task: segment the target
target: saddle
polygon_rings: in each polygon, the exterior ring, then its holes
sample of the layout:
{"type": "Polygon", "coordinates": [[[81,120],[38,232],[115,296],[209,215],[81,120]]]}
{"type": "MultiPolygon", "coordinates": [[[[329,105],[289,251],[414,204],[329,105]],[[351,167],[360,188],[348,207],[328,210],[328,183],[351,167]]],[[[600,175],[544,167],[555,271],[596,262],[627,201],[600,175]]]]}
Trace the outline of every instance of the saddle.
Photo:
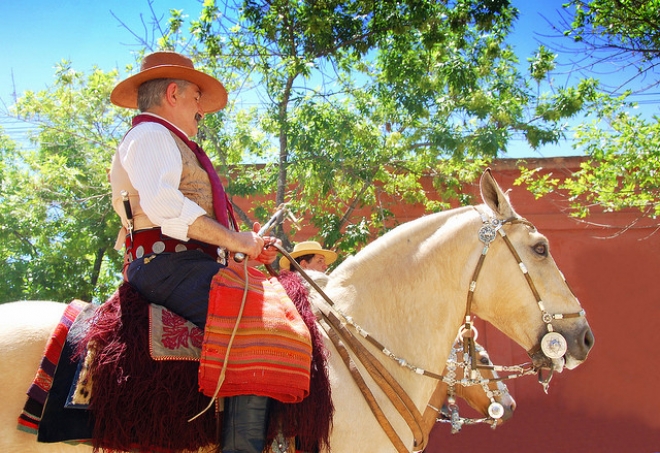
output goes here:
{"type": "MultiPolygon", "coordinates": [[[[105,451],[145,451],[155,452],[193,451],[218,444],[222,413],[221,400],[215,404],[215,410],[203,412],[212,400],[198,390],[198,377],[204,332],[196,326],[162,307],[151,304],[126,282],[108,301],[99,307],[79,301],[72,302],[67,309],[47,348],[44,359],[33,385],[28,392],[28,400],[19,419],[19,429],[35,432],[40,442],[83,441],[105,451]],[[92,330],[83,329],[92,325],[92,330]]],[[[329,391],[325,352],[307,301],[298,295],[292,297],[310,331],[314,348],[309,395],[301,401],[291,404],[275,401],[272,408],[269,432],[269,444],[278,439],[296,437],[303,450],[311,450],[321,445],[327,445],[333,409],[329,391]]],[[[289,289],[296,291],[295,284],[288,283],[289,289]]]]}

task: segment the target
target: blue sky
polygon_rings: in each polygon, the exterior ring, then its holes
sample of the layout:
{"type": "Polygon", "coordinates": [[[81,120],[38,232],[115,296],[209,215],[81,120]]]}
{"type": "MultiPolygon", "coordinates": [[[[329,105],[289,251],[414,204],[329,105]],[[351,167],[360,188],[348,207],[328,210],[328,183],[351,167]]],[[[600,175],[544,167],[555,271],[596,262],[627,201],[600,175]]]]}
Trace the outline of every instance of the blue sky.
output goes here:
{"type": "MultiPolygon", "coordinates": [[[[116,18],[122,19],[132,31],[143,32],[141,16],[150,28],[151,15],[148,0],[18,0],[0,2],[0,15],[3,19],[3,24],[0,28],[0,42],[6,43],[0,53],[0,98],[6,102],[13,91],[12,74],[16,89],[19,94],[27,90],[40,90],[51,84],[54,79],[54,65],[65,59],[72,61],[74,69],[86,71],[97,65],[104,70],[123,69],[126,64],[133,62],[131,51],[139,49],[135,38],[116,18]]],[[[157,15],[167,19],[169,9],[182,9],[192,17],[196,17],[202,8],[198,0],[152,0],[153,8],[157,15]]]]}
{"type": "MultiPolygon", "coordinates": [[[[42,90],[53,83],[55,65],[65,59],[71,61],[74,68],[80,71],[89,71],[95,64],[105,71],[118,68],[121,72],[126,65],[134,61],[131,51],[139,49],[136,39],[118,20],[122,21],[132,30],[142,34],[145,27],[150,30],[152,18],[148,0],[18,0],[0,2],[0,15],[3,19],[3,24],[0,28],[0,42],[6,43],[0,56],[0,123],[13,137],[25,128],[2,117],[6,106],[12,103],[13,93],[20,95],[27,90],[42,90]]],[[[514,4],[520,9],[520,18],[516,25],[512,41],[521,60],[525,61],[538,44],[538,40],[551,33],[545,18],[556,21],[561,5],[565,0],[513,0],[514,4]]],[[[181,9],[191,18],[197,17],[201,9],[200,0],[151,0],[152,7],[157,16],[167,18],[170,9],[181,9]]],[[[540,154],[514,144],[515,149],[510,150],[510,157],[534,157],[573,154],[567,144],[540,149],[540,154]]],[[[557,81],[562,85],[566,82],[560,74],[557,81]]]]}

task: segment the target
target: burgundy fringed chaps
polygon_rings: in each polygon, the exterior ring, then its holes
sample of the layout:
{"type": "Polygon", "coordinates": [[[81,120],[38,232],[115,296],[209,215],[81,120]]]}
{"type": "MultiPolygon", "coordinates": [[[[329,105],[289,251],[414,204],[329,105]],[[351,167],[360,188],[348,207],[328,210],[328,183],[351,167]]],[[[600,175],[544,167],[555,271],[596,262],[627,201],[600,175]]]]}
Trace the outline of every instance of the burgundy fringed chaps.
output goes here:
{"type": "MultiPolygon", "coordinates": [[[[148,303],[129,283],[124,283],[112,297],[97,310],[88,333],[78,346],[77,357],[84,357],[87,345],[100,352],[93,363],[91,373],[93,379],[90,409],[94,414],[93,444],[95,452],[118,453],[124,451],[166,453],[197,450],[203,447],[211,448],[219,442],[218,427],[214,407],[192,422],[187,421],[207,407],[210,399],[198,391],[197,380],[199,361],[157,361],[149,359],[148,321],[148,303]]],[[[332,402],[327,367],[327,353],[308,300],[308,293],[297,273],[283,272],[279,279],[301,315],[310,332],[313,346],[310,393],[301,403],[287,404],[273,400],[267,446],[280,433],[289,438],[296,437],[299,451],[314,451],[328,447],[334,409],[332,402]]]]}
{"type": "Polygon", "coordinates": [[[124,283],[112,297],[99,308],[88,333],[81,345],[82,349],[89,341],[96,351],[102,351],[102,356],[98,357],[92,370],[93,379],[92,396],[90,407],[94,414],[95,422],[93,443],[95,451],[116,452],[132,451],[137,452],[170,452],[186,450],[194,450],[217,443],[217,424],[214,407],[192,422],[187,421],[203,410],[211,399],[198,392],[197,383],[198,361],[155,361],[149,359],[148,340],[148,304],[130,284],[124,283]]]}

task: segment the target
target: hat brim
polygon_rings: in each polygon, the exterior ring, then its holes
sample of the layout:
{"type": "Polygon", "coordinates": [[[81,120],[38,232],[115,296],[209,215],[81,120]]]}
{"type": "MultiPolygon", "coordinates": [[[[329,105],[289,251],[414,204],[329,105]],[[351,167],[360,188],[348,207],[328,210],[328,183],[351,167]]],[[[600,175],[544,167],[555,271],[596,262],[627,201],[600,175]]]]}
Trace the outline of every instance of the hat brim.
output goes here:
{"type": "Polygon", "coordinates": [[[113,90],[110,97],[111,102],[120,107],[138,109],[137,101],[138,87],[149,80],[168,78],[185,80],[198,86],[202,94],[200,101],[200,106],[205,113],[212,113],[223,109],[227,103],[227,92],[222,83],[213,77],[191,68],[173,65],[164,65],[153,67],[142,71],[120,82],[113,90]]]}
{"type": "MultiPolygon", "coordinates": [[[[310,249],[308,250],[301,250],[290,253],[290,256],[294,259],[300,256],[309,255],[316,255],[316,254],[324,256],[327,266],[335,262],[338,256],[337,253],[330,250],[324,250],[326,249],[318,250],[310,249]]],[[[290,265],[290,261],[286,256],[282,256],[279,261],[280,269],[289,269],[290,265]]]]}

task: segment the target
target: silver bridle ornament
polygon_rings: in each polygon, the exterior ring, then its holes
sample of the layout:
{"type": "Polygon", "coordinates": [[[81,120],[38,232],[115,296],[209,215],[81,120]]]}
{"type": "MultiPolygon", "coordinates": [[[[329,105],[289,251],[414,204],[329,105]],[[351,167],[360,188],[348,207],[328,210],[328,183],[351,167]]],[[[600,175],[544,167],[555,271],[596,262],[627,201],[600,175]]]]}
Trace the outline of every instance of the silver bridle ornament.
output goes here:
{"type": "MultiPolygon", "coordinates": [[[[460,330],[457,339],[452,348],[447,364],[447,371],[442,380],[448,385],[448,394],[446,410],[434,408],[438,413],[442,413],[447,418],[436,418],[437,422],[451,424],[451,430],[452,434],[459,432],[464,425],[470,425],[482,423],[490,424],[492,429],[496,429],[498,420],[504,416],[505,412],[503,405],[494,399],[496,397],[509,392],[501,380],[497,380],[498,390],[493,391],[488,386],[493,380],[483,378],[477,366],[472,363],[473,359],[469,354],[463,354],[463,361],[459,362],[457,356],[459,351],[462,347],[462,330],[460,330]],[[476,385],[481,385],[485,393],[491,401],[487,410],[489,418],[474,419],[461,417],[459,413],[459,407],[456,401],[456,393],[455,388],[458,383],[465,387],[476,385]],[[456,372],[458,368],[463,368],[463,379],[457,379],[456,372]]],[[[482,347],[477,345],[478,353],[486,350],[482,347]]],[[[477,330],[473,328],[475,339],[478,335],[477,330]]]]}

